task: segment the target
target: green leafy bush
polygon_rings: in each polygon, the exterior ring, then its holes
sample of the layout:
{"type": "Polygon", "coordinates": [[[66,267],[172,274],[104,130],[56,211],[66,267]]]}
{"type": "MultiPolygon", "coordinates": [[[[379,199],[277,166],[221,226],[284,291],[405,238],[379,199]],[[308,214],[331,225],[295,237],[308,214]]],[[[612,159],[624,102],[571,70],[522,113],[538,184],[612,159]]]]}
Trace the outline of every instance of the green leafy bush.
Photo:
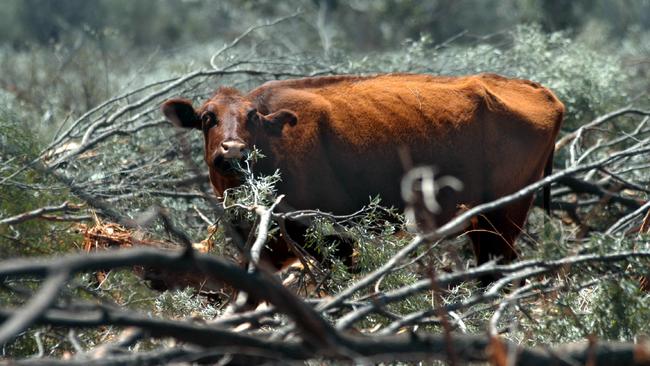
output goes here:
{"type": "MultiPolygon", "coordinates": [[[[45,206],[59,205],[66,200],[74,201],[66,187],[59,186],[57,182],[36,170],[30,165],[41,150],[40,138],[29,125],[25,125],[23,116],[0,108],[0,218],[6,218],[45,206]]],[[[67,231],[71,224],[34,220],[12,225],[0,225],[0,257],[5,258],[21,255],[35,255],[62,252],[75,247],[78,236],[67,231]]],[[[1,94],[5,101],[11,101],[11,97],[1,94]]]]}
{"type": "Polygon", "coordinates": [[[165,291],[156,298],[154,304],[156,313],[161,316],[168,318],[173,318],[184,319],[189,317],[198,318],[209,320],[214,318],[221,314],[221,310],[214,305],[209,303],[207,299],[196,294],[196,289],[188,288],[181,290],[173,290],[165,291]]]}

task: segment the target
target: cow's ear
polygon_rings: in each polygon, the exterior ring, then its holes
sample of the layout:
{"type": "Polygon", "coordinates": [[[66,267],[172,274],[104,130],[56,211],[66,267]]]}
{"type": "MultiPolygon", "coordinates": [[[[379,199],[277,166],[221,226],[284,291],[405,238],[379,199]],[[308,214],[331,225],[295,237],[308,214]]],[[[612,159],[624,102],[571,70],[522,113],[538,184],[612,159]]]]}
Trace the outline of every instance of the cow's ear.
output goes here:
{"type": "Polygon", "coordinates": [[[286,109],[282,109],[267,115],[263,115],[259,114],[260,119],[264,127],[269,131],[278,133],[282,131],[282,127],[286,124],[293,126],[297,123],[298,118],[295,113],[286,109]]]}
{"type": "Polygon", "coordinates": [[[166,101],[162,106],[162,111],[168,120],[178,127],[201,129],[200,119],[193,107],[191,101],[185,99],[176,98],[166,101]]]}

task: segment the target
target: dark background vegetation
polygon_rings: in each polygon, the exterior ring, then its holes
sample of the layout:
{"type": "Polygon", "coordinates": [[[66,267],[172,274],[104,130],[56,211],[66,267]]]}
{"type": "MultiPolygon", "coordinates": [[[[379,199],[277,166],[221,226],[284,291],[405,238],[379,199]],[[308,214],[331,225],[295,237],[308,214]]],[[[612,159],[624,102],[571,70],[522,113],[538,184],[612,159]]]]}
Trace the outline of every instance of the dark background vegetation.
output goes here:
{"type": "MultiPolygon", "coordinates": [[[[544,35],[556,32],[604,58],[616,55],[621,73],[620,80],[633,74],[635,82],[647,79],[648,30],[650,7],[647,1],[566,0],[548,1],[519,0],[457,1],[228,1],[176,0],[163,1],[147,0],[134,2],[118,0],[81,1],[6,0],[0,10],[0,35],[2,76],[0,82],[3,90],[25,105],[26,112],[38,112],[46,126],[56,125],[69,111],[78,114],[92,107],[130,85],[141,83],[157,73],[180,71],[206,65],[206,59],[224,43],[233,39],[248,27],[301,10],[304,15],[301,20],[257,36],[275,42],[281,37],[281,53],[295,56],[321,54],[331,63],[347,58],[377,58],[377,54],[401,51],[408,43],[427,39],[426,49],[453,39],[453,46],[488,44],[502,50],[510,46],[503,35],[519,26],[536,24],[544,35]]],[[[459,73],[452,64],[440,72],[459,73]]],[[[640,84],[639,91],[648,85],[640,84]]]]}
{"type": "Polygon", "coordinates": [[[522,23],[539,23],[546,32],[567,31],[573,36],[580,36],[594,27],[601,28],[601,41],[618,43],[647,30],[650,14],[647,1],[566,0],[548,1],[515,0],[459,1],[337,1],[233,1],[175,0],[164,1],[148,0],[134,2],[122,0],[102,0],[90,2],[78,0],[60,2],[37,0],[7,0],[3,5],[1,42],[16,49],[68,43],[74,35],[84,34],[95,42],[129,50],[148,50],[159,48],[168,51],[188,43],[202,43],[231,38],[248,25],[264,19],[270,19],[301,9],[308,13],[322,11],[334,35],[336,46],[348,51],[357,50],[364,51],[383,50],[398,47],[408,38],[415,39],[426,33],[438,43],[463,31],[482,37],[506,30],[522,23]]]}
{"type": "MultiPolygon", "coordinates": [[[[182,95],[200,101],[220,85],[233,85],[245,90],[270,79],[321,74],[392,72],[401,71],[453,75],[492,72],[539,81],[556,92],[568,109],[561,137],[599,117],[628,105],[647,110],[650,102],[650,0],[463,0],[447,1],[375,0],[218,1],[198,0],[4,0],[0,5],[0,259],[79,251],[84,243],[77,223],[91,225],[99,220],[112,220],[106,211],[88,205],[78,193],[79,189],[107,202],[125,216],[136,218],[153,205],[168,207],[174,220],[198,242],[206,236],[207,225],[196,212],[214,216],[213,202],[200,198],[199,189],[175,184],[188,175],[170,126],[163,121],[157,106],[167,97],[182,95]],[[71,142],[78,143],[89,125],[135,102],[155,89],[132,92],[147,85],[162,85],[196,70],[215,70],[234,70],[233,75],[210,75],[191,80],[118,117],[114,122],[125,135],[112,134],[47,173],[40,163],[51,164],[71,142]],[[72,205],[53,216],[5,225],[1,220],[42,207],[58,205],[67,200],[72,205]],[[270,27],[260,28],[219,54],[210,65],[212,56],[251,27],[299,12],[297,16],[270,27]],[[83,117],[87,111],[101,105],[94,117],[83,117]]],[[[527,258],[560,258],[572,254],[645,248],[647,237],[608,236],[604,234],[615,222],[648,200],[648,154],[631,158],[618,168],[623,179],[636,185],[620,188],[611,202],[575,193],[576,185],[554,190],[554,201],[565,203],[545,225],[540,211],[534,211],[526,237],[521,240],[527,258]]],[[[637,269],[626,276],[610,276],[608,281],[546,301],[531,314],[545,313],[538,321],[522,320],[521,328],[511,332],[511,338],[527,345],[554,344],[595,336],[603,339],[631,341],[650,332],[650,305],[646,294],[639,291],[637,269]]],[[[188,290],[159,293],[150,290],[140,278],[125,270],[117,272],[98,287],[87,274],[76,279],[64,296],[98,299],[176,319],[189,313],[206,318],[216,317],[223,309],[188,290]]],[[[616,150],[590,148],[621,136],[634,136],[635,143],[647,137],[646,121],[626,114],[581,140],[577,148],[579,159],[567,148],[556,152],[555,168],[559,170],[613,154],[616,150]]],[[[1,357],[60,356],[67,352],[80,352],[65,329],[53,327],[26,330],[15,343],[3,346],[1,357]]],[[[370,239],[363,244],[361,260],[367,270],[375,269],[405,244],[388,236],[399,227],[387,227],[381,251],[370,239]]],[[[423,308],[434,300],[426,293],[392,310],[407,313],[423,308]]],[[[91,349],[113,330],[78,334],[83,350],[91,349]]],[[[330,278],[333,293],[358,277],[342,269],[330,278]]],[[[395,288],[418,280],[416,272],[396,273],[386,281],[395,288]]],[[[2,288],[0,306],[19,305],[24,301],[13,288],[2,288]]],[[[374,224],[372,216],[361,219],[352,234],[361,238],[376,235],[363,229],[374,224]]],[[[578,177],[594,187],[612,188],[600,173],[578,177]]],[[[455,288],[444,301],[451,302],[471,296],[476,287],[455,288]]],[[[479,311],[467,323],[471,331],[481,332],[488,315],[479,311]]],[[[145,235],[171,242],[162,224],[156,222],[145,235]]],[[[314,243],[323,238],[332,223],[320,222],[313,232],[314,243]]],[[[196,164],[202,169],[200,140],[194,135],[192,149],[196,164]]],[[[256,186],[272,202],[272,178],[256,186]]],[[[367,329],[386,320],[376,314],[363,321],[367,329]]],[[[600,276],[585,270],[574,283],[600,276]]],[[[144,341],[141,349],[153,349],[166,344],[144,341]]],[[[19,284],[28,289],[36,288],[33,278],[19,284]]],[[[110,130],[100,126],[97,133],[110,130]]]]}

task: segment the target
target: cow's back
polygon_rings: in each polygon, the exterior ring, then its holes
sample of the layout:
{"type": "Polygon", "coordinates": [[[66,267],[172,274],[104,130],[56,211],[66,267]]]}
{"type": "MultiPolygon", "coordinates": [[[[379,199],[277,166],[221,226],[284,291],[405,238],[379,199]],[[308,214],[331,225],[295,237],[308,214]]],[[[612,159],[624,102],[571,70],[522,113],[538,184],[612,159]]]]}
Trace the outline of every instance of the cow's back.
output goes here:
{"type": "Polygon", "coordinates": [[[271,141],[272,154],[284,177],[280,189],[287,193],[289,202],[297,208],[319,208],[339,213],[348,213],[368,202],[370,196],[381,195],[385,204],[400,207],[399,183],[404,170],[397,151],[404,148],[416,165],[434,165],[444,174],[452,174],[465,183],[465,189],[459,195],[448,194],[443,199],[445,211],[440,218],[445,221],[454,214],[457,204],[473,205],[510,193],[539,178],[559,128],[564,108],[551,92],[535,83],[489,75],[462,77],[439,77],[401,74],[372,77],[339,77],[296,80],[265,85],[252,93],[269,112],[283,108],[291,109],[298,117],[297,126],[285,126],[282,138],[271,141]]]}

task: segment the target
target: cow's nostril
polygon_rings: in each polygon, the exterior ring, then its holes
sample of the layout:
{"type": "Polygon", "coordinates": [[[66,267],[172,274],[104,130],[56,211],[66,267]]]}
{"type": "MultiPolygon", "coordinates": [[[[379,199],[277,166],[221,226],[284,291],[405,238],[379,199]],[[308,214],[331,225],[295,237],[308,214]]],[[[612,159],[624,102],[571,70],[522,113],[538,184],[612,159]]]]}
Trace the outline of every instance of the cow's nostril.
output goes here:
{"type": "Polygon", "coordinates": [[[229,144],[225,142],[221,144],[222,148],[224,151],[228,151],[229,148],[229,144]]]}

